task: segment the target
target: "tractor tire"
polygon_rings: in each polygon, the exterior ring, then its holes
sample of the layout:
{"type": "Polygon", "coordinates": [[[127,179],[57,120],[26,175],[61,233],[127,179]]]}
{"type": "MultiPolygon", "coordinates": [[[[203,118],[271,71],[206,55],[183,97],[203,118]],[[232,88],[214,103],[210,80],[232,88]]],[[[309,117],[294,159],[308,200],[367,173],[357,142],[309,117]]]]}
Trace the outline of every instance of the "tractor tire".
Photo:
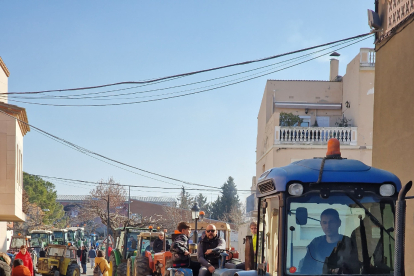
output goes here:
{"type": "Polygon", "coordinates": [[[70,264],[67,268],[66,276],[80,276],[80,268],[78,264],[74,263],[70,264]]]}
{"type": "Polygon", "coordinates": [[[109,259],[109,263],[112,268],[112,275],[109,272],[109,276],[114,276],[117,275],[117,266],[116,262],[115,253],[113,252],[111,252],[109,259]]]}
{"type": "Polygon", "coordinates": [[[122,263],[117,267],[116,274],[118,276],[126,276],[127,272],[127,263],[122,263]]]}
{"type": "Polygon", "coordinates": [[[128,258],[127,263],[127,269],[126,276],[135,276],[134,273],[133,265],[132,260],[131,258],[128,258]]]}
{"type": "Polygon", "coordinates": [[[149,261],[148,257],[142,256],[138,256],[135,258],[134,265],[134,276],[143,276],[152,275],[152,272],[149,266],[149,261]]]}

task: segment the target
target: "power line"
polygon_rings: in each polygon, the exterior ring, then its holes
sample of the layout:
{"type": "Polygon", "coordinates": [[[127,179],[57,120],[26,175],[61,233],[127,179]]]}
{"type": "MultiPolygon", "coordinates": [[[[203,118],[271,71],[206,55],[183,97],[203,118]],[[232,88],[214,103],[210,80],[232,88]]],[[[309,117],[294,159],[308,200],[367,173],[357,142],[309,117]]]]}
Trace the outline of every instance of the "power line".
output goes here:
{"type": "Polygon", "coordinates": [[[1,110],[0,111],[1,113],[31,127],[32,128],[40,132],[53,140],[59,140],[67,145],[71,148],[81,152],[89,156],[87,153],[107,160],[121,165],[141,171],[150,174],[167,179],[179,182],[190,185],[197,186],[212,188],[217,189],[217,187],[189,182],[160,174],[139,168],[135,166],[131,165],[125,163],[105,156],[82,147],[68,141],[62,138],[60,138],[52,134],[34,126],[15,117],[1,110]]]}
{"type": "MultiPolygon", "coordinates": [[[[79,184],[80,185],[95,186],[102,184],[106,185],[121,186],[129,187],[134,188],[143,188],[154,189],[173,190],[182,190],[182,188],[180,187],[159,187],[140,185],[132,185],[128,184],[112,183],[99,181],[97,182],[89,181],[85,180],[71,179],[66,178],[49,176],[33,174],[29,175],[36,176],[41,178],[45,178],[58,180],[73,183],[79,184]]],[[[216,190],[208,189],[203,189],[185,188],[186,191],[204,191],[215,192],[219,192],[222,190],[220,189],[216,190]]],[[[236,190],[239,191],[249,191],[250,193],[250,190],[236,190]]]]}
{"type": "Polygon", "coordinates": [[[144,84],[162,81],[173,78],[184,77],[221,69],[250,64],[260,62],[277,58],[298,53],[326,46],[340,42],[359,38],[367,36],[373,33],[366,33],[355,36],[323,44],[302,49],[281,54],[263,58],[259,59],[246,61],[227,65],[212,68],[196,71],[163,77],[144,81],[127,81],[101,85],[84,87],[64,89],[46,90],[41,91],[25,92],[9,92],[4,94],[37,94],[55,92],[82,90],[93,89],[112,86],[127,84],[144,84]]]}
{"type": "MultiPolygon", "coordinates": [[[[49,95],[37,97],[33,96],[28,96],[10,95],[9,99],[10,98],[27,99],[68,99],[75,100],[79,99],[100,98],[116,97],[126,95],[130,95],[146,93],[165,90],[192,85],[229,77],[246,73],[258,70],[269,67],[272,67],[278,64],[287,63],[290,61],[296,60],[311,55],[321,52],[333,47],[348,43],[347,41],[337,44],[339,45],[333,44],[323,49],[292,58],[282,61],[263,66],[248,70],[232,74],[214,78],[181,85],[167,87],[148,90],[131,92],[129,93],[123,93],[112,95],[95,96],[85,97],[80,96],[85,96],[101,94],[106,94],[112,92],[140,87],[142,86],[136,86],[120,89],[104,91],[90,93],[86,93],[71,95],[49,95]]],[[[189,91],[194,90],[199,88],[195,88],[187,90],[181,90],[184,91],[189,91]]],[[[2,96],[0,92],[0,97],[6,97],[2,96]]],[[[205,87],[210,87],[209,85],[205,87]]],[[[104,100],[103,98],[99,100],[104,100]]]]}
{"type": "MultiPolygon", "coordinates": [[[[228,84],[223,85],[216,87],[179,95],[142,101],[128,102],[119,103],[97,104],[86,104],[82,105],[76,104],[52,104],[33,102],[19,101],[10,99],[10,101],[29,104],[36,105],[50,106],[65,107],[95,107],[114,106],[127,105],[144,103],[158,101],[167,100],[175,98],[187,96],[206,92],[226,87],[234,85],[255,79],[277,72],[296,66],[297,66],[310,61],[318,58],[326,54],[323,54],[292,65],[267,73],[263,74],[253,77],[228,84]]],[[[334,50],[335,51],[345,48],[364,40],[370,37],[366,37],[355,42],[339,48],[334,50]]]]}

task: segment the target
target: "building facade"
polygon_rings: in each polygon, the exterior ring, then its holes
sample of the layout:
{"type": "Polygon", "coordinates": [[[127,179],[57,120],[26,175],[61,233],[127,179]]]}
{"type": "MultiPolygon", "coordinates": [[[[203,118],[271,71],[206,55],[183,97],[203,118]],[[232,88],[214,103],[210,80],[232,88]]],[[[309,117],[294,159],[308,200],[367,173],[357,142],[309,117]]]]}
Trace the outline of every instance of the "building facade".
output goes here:
{"type": "Polygon", "coordinates": [[[28,121],[25,109],[14,105],[7,104],[8,80],[10,73],[0,56],[0,191],[0,250],[5,250],[7,246],[7,222],[12,221],[25,221],[25,215],[22,209],[23,179],[23,138],[30,129],[27,125],[28,121]]]}
{"type": "Polygon", "coordinates": [[[339,63],[337,59],[331,59],[330,70],[330,80],[326,81],[291,80],[268,80],[265,89],[258,116],[258,125],[256,155],[256,178],[270,168],[284,166],[301,159],[326,156],[326,143],[332,137],[338,138],[341,143],[342,157],[357,159],[369,165],[372,163],[372,144],[373,110],[375,66],[375,52],[368,48],[361,48],[359,54],[347,65],[346,74],[342,77],[337,75],[339,63]],[[282,112],[300,116],[302,120],[301,126],[284,126],[280,121],[280,116],[282,112]]]}
{"type": "MultiPolygon", "coordinates": [[[[413,81],[414,71],[414,0],[378,0],[376,9],[382,25],[377,34],[377,38],[375,47],[377,60],[376,67],[375,89],[373,157],[373,166],[390,171],[397,175],[404,184],[413,179],[414,155],[414,144],[411,139],[414,134],[414,125],[410,118],[414,116],[412,112],[412,102],[414,102],[414,85],[413,81]]],[[[414,229],[414,200],[407,200],[406,233],[412,233],[414,229]]],[[[406,272],[414,271],[414,263],[410,262],[414,257],[413,240],[406,238],[406,272]]],[[[414,196],[413,189],[408,195],[414,196]]]]}

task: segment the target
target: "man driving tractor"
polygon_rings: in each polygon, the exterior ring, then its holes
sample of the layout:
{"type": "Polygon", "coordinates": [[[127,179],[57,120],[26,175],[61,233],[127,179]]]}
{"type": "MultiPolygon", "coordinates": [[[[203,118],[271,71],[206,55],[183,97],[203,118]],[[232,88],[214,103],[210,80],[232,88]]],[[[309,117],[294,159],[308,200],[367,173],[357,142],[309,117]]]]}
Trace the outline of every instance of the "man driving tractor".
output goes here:
{"type": "Polygon", "coordinates": [[[197,256],[198,254],[198,261],[201,265],[199,272],[199,276],[211,276],[212,274],[218,266],[220,257],[220,254],[213,252],[214,249],[218,249],[225,250],[226,244],[225,239],[218,237],[216,227],[211,224],[206,227],[206,234],[204,238],[199,242],[198,247],[197,256]]]}

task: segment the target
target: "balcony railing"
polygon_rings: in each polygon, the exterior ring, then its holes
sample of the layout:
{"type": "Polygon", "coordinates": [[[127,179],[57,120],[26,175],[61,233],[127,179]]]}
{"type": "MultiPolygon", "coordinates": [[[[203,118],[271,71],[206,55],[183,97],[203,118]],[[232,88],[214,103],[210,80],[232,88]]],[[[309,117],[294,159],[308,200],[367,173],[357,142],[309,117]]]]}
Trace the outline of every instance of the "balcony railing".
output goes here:
{"type": "Polygon", "coordinates": [[[376,57],[375,50],[371,48],[361,48],[360,51],[360,66],[363,67],[375,67],[375,61],[376,57]]]}
{"type": "Polygon", "coordinates": [[[337,138],[341,144],[350,145],[357,145],[357,127],[287,127],[275,126],[275,144],[304,144],[315,145],[326,144],[330,138],[337,138]]]}

